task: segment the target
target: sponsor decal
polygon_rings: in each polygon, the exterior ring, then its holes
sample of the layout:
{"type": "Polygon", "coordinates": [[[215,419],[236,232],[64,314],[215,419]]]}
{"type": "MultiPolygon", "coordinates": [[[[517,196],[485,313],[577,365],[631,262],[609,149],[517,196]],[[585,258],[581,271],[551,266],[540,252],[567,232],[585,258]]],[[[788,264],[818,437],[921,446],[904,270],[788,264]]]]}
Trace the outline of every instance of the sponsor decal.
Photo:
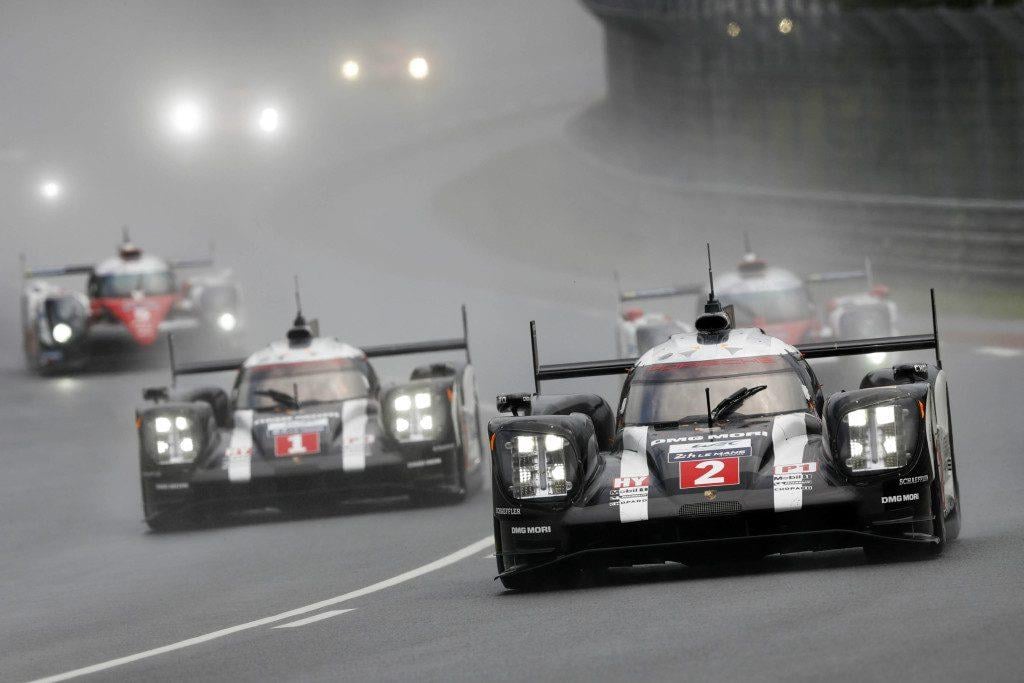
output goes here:
{"type": "Polygon", "coordinates": [[[717,491],[714,489],[708,489],[704,491],[704,496],[707,500],[711,501],[716,499],[717,495],[717,491]]]}
{"type": "Polygon", "coordinates": [[[759,436],[767,438],[770,435],[765,431],[751,431],[747,432],[739,432],[715,434],[711,433],[686,436],[661,438],[651,440],[649,445],[653,446],[666,443],[670,444],[694,442],[714,440],[728,440],[759,436]]]}
{"type": "Polygon", "coordinates": [[[252,446],[229,446],[224,453],[226,458],[240,458],[252,456],[253,452],[252,446]]]}
{"type": "Polygon", "coordinates": [[[320,414],[304,415],[283,419],[279,417],[258,419],[254,421],[254,425],[266,425],[268,433],[272,434],[289,433],[308,431],[323,431],[328,428],[330,419],[337,419],[341,417],[338,413],[326,413],[320,414]]]}
{"type": "Polygon", "coordinates": [[[166,483],[155,483],[155,490],[181,490],[189,488],[189,483],[185,482],[170,482],[166,483]]]}
{"type": "Polygon", "coordinates": [[[900,478],[898,483],[902,486],[903,485],[911,485],[921,483],[928,481],[928,475],[921,475],[907,478],[900,478]]]}
{"type": "Polygon", "coordinates": [[[773,475],[779,476],[783,475],[806,474],[817,472],[817,462],[806,462],[804,463],[799,463],[775,466],[773,469],[773,475]]]}
{"type": "Polygon", "coordinates": [[[276,457],[286,457],[300,455],[315,454],[320,452],[320,432],[302,432],[304,433],[284,434],[275,435],[274,452],[276,457]]]}
{"type": "Polygon", "coordinates": [[[911,494],[906,494],[887,496],[883,496],[881,500],[883,504],[911,502],[916,501],[920,499],[920,493],[909,493],[911,494]]]}
{"type": "Polygon", "coordinates": [[[681,489],[736,485],[739,484],[739,460],[736,456],[728,458],[700,460],[696,461],[684,461],[679,463],[679,476],[681,489]]]}
{"type": "Polygon", "coordinates": [[[553,528],[549,525],[543,525],[541,526],[515,526],[511,527],[511,534],[516,535],[543,534],[550,534],[553,528]]]}
{"type": "Polygon", "coordinates": [[[407,468],[412,469],[421,468],[429,466],[439,465],[443,462],[441,458],[437,457],[438,458],[420,459],[422,460],[411,461],[407,463],[407,468]]]}
{"type": "Polygon", "coordinates": [[[643,477],[618,477],[613,480],[613,489],[631,488],[640,487],[645,487],[649,486],[649,476],[645,476],[643,477]]]}
{"type": "Polygon", "coordinates": [[[512,516],[520,516],[522,513],[521,508],[517,507],[495,507],[493,512],[497,515],[512,516]]]}
{"type": "Polygon", "coordinates": [[[668,455],[669,463],[693,459],[740,457],[750,456],[752,452],[751,438],[722,441],[691,443],[670,445],[668,455]]]}

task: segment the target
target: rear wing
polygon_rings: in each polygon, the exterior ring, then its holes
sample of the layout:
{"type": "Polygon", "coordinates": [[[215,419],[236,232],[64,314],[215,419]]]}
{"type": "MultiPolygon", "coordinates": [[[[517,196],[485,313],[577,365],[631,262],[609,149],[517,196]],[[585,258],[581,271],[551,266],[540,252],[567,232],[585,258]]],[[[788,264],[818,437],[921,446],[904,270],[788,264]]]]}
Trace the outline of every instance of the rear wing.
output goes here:
{"type": "Polygon", "coordinates": [[[644,289],[621,291],[619,293],[619,299],[620,303],[645,299],[669,298],[681,296],[686,296],[697,295],[701,293],[701,285],[672,285],[672,286],[644,289]]]}
{"type": "Polygon", "coordinates": [[[811,284],[833,282],[838,282],[863,279],[867,281],[869,290],[873,285],[873,275],[871,263],[869,258],[865,258],[865,264],[863,270],[838,271],[832,272],[814,273],[807,275],[805,279],[807,283],[811,284]]]}
{"type": "MultiPolygon", "coordinates": [[[[419,342],[362,347],[363,353],[368,357],[380,357],[459,350],[465,351],[466,363],[471,362],[468,340],[468,316],[466,306],[461,307],[462,321],[462,337],[458,338],[419,342]]],[[[176,382],[176,378],[181,375],[236,371],[244,364],[246,358],[240,358],[177,364],[175,358],[173,336],[168,337],[172,379],[172,387],[176,382]]]]}
{"type": "Polygon", "coordinates": [[[470,363],[471,359],[468,341],[468,318],[466,305],[461,306],[462,326],[462,338],[457,338],[399,344],[393,344],[362,347],[362,351],[368,358],[438,352],[456,350],[461,350],[465,352],[466,362],[470,363]]]}
{"type": "Polygon", "coordinates": [[[173,270],[177,270],[193,268],[201,268],[212,267],[215,265],[214,260],[211,256],[206,258],[190,259],[185,259],[168,262],[169,267],[173,270]]]}
{"type": "MultiPolygon", "coordinates": [[[[933,329],[931,334],[909,335],[860,340],[814,343],[795,346],[803,357],[809,359],[876,353],[934,349],[937,368],[942,369],[935,301],[935,291],[931,288],[930,295],[932,325],[933,329]]],[[[637,358],[629,358],[544,365],[540,363],[535,320],[530,322],[530,327],[534,381],[536,393],[541,393],[541,381],[548,380],[627,374],[635,365],[637,358]]]]}
{"type": "Polygon", "coordinates": [[[19,259],[23,279],[29,279],[47,277],[54,277],[76,275],[92,275],[95,266],[86,264],[76,264],[58,267],[28,269],[26,263],[26,258],[24,254],[20,254],[19,259]]]}

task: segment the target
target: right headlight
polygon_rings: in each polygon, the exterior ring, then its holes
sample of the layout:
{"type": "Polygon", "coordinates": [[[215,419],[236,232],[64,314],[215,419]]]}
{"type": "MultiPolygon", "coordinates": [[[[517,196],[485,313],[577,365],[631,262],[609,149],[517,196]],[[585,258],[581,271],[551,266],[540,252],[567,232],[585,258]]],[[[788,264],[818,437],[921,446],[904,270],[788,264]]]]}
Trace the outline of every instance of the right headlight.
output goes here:
{"type": "Polygon", "coordinates": [[[200,438],[193,418],[189,415],[168,413],[151,416],[145,425],[145,438],[152,458],[160,465],[185,464],[193,462],[199,452],[200,438]]]}
{"type": "Polygon", "coordinates": [[[910,414],[915,402],[905,406],[903,400],[858,407],[844,414],[841,422],[840,437],[841,458],[846,468],[853,474],[870,474],[903,468],[910,463],[915,450],[917,422],[910,414]]]}
{"type": "Polygon", "coordinates": [[[555,498],[567,496],[573,485],[571,469],[576,461],[569,440],[555,434],[533,434],[511,433],[504,435],[502,447],[510,465],[509,489],[513,497],[520,499],[555,498]]]}

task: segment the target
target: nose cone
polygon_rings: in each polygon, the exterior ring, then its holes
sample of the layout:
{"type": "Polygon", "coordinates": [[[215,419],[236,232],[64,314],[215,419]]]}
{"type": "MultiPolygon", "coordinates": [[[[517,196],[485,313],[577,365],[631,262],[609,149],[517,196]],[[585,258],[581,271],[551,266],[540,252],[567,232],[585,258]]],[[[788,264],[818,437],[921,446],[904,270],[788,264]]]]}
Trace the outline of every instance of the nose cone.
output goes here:
{"type": "Polygon", "coordinates": [[[101,302],[102,306],[123,324],[138,344],[145,346],[153,344],[158,338],[160,324],[167,316],[176,299],[173,295],[106,299],[101,302]]]}

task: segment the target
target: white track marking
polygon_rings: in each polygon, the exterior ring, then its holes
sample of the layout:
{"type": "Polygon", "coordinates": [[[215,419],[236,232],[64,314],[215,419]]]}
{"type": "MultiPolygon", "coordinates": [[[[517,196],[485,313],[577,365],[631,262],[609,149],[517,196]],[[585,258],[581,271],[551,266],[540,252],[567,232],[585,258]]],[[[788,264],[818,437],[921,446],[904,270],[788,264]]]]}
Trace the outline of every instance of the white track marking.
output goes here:
{"type": "Polygon", "coordinates": [[[67,680],[103,671],[166,653],[197,645],[233,634],[305,614],[383,590],[445,567],[476,554],[482,550],[493,545],[493,534],[439,559],[391,578],[351,592],[277,614],[202,635],[153,649],[36,680],[31,683],[47,683],[67,680]]]}
{"type": "Polygon", "coordinates": [[[1015,357],[1019,356],[1024,352],[1020,349],[993,346],[977,347],[976,352],[980,354],[1004,358],[1015,357]]]}
{"type": "Polygon", "coordinates": [[[355,607],[350,609],[332,610],[302,619],[273,627],[274,629],[294,628],[317,622],[323,620],[349,612],[354,611],[355,607]]]}

